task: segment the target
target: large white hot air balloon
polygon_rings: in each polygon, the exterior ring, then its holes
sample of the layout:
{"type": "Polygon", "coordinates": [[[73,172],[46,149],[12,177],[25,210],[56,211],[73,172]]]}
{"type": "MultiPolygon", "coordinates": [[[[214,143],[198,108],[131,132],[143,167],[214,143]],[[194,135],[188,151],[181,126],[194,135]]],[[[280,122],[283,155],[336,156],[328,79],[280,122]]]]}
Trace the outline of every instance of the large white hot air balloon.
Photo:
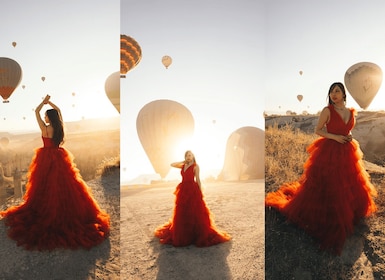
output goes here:
{"type": "Polygon", "coordinates": [[[366,109],[370,104],[377,93],[381,85],[382,81],[382,72],[381,68],[377,65],[373,63],[369,62],[361,62],[351,66],[346,72],[344,79],[345,85],[348,91],[361,108],[366,109]]]}
{"type": "Polygon", "coordinates": [[[120,113],[120,71],[118,71],[113,73],[106,79],[105,84],[105,91],[107,96],[118,112],[120,113]]]}
{"type": "Polygon", "coordinates": [[[176,160],[175,150],[181,142],[183,142],[192,137],[194,129],[194,120],[190,111],[183,105],[175,101],[169,100],[155,100],[145,105],[140,111],[137,117],[136,123],[137,131],[140,141],[155,171],[164,179],[170,170],[170,164],[176,160]]]}
{"type": "Polygon", "coordinates": [[[224,166],[219,177],[220,180],[229,181],[248,180],[264,178],[264,163],[265,135],[263,130],[255,127],[248,126],[237,129],[230,135],[227,141],[224,166]]]}

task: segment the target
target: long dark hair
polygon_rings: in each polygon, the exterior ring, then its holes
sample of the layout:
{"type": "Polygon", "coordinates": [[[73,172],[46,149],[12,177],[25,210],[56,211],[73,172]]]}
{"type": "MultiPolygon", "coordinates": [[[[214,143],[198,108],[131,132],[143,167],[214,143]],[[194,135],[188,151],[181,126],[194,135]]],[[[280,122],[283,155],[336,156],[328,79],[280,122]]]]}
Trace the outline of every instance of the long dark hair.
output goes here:
{"type": "Polygon", "coordinates": [[[52,139],[54,143],[58,146],[64,142],[64,133],[63,122],[57,110],[53,109],[50,109],[46,111],[46,114],[50,122],[50,124],[53,128],[53,132],[54,131],[52,139]]]}
{"type": "Polygon", "coordinates": [[[336,82],[334,83],[330,86],[327,98],[328,98],[328,103],[329,105],[334,104],[330,97],[330,93],[334,90],[335,87],[339,87],[341,90],[344,96],[343,98],[345,103],[346,103],[346,93],[344,85],[340,82],[336,82]]]}

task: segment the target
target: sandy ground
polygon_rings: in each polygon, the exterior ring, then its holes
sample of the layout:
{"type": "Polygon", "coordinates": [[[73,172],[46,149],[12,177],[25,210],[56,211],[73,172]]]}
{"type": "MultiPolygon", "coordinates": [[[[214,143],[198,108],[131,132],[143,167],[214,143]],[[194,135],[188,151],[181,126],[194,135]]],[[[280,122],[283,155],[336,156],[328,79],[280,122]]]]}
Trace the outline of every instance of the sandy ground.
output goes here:
{"type": "Polygon", "coordinates": [[[94,198],[98,201],[99,205],[109,213],[111,218],[111,234],[109,238],[100,245],[89,250],[56,250],[49,252],[27,251],[17,246],[15,242],[7,237],[6,230],[3,220],[0,220],[0,280],[17,279],[66,280],[99,279],[120,279],[120,254],[119,241],[120,237],[119,228],[119,197],[120,193],[119,178],[119,169],[108,176],[99,178],[88,183],[92,190],[94,198]]]}
{"type": "Polygon", "coordinates": [[[201,279],[220,280],[233,279],[264,279],[264,181],[259,179],[254,181],[215,183],[204,184],[203,192],[208,206],[215,216],[215,221],[218,228],[227,232],[232,236],[232,241],[207,248],[199,248],[192,246],[176,248],[170,245],[163,245],[153,236],[153,232],[156,227],[166,222],[171,216],[174,200],[174,192],[177,182],[144,186],[123,186],[121,192],[121,238],[120,242],[121,254],[121,279],[155,279],[159,280],[168,279],[201,279]]]}

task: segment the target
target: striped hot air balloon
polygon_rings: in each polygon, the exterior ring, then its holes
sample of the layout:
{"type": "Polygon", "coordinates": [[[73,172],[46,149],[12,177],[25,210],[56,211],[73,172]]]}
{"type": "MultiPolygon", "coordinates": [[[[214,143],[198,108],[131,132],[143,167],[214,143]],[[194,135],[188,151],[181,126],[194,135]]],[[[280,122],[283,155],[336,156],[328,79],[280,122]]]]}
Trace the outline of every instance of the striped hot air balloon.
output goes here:
{"type": "Polygon", "coordinates": [[[5,57],[0,57],[0,94],[3,99],[3,103],[9,103],[8,99],[14,91],[19,84],[21,80],[22,74],[22,70],[19,64],[15,60],[5,57]]]}
{"type": "Polygon", "coordinates": [[[121,38],[120,41],[121,45],[120,52],[121,56],[120,57],[120,69],[121,77],[125,77],[125,74],[132,69],[140,62],[142,55],[141,47],[139,45],[133,38],[123,34],[121,34],[121,38]]]}

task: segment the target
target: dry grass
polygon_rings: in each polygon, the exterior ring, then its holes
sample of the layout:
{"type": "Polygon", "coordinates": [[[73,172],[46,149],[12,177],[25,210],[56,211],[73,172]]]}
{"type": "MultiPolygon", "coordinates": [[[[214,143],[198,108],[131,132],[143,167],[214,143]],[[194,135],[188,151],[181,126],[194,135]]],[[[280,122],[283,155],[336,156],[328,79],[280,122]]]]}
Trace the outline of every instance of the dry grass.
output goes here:
{"type": "MultiPolygon", "coordinates": [[[[376,201],[378,208],[378,212],[370,218],[364,220],[356,227],[355,232],[346,242],[344,251],[341,256],[335,256],[318,249],[314,240],[296,226],[288,223],[284,217],[274,209],[266,208],[265,219],[265,273],[266,279],[385,279],[385,191],[383,187],[385,183],[385,174],[374,173],[369,170],[372,182],[378,190],[376,201]]],[[[304,133],[289,126],[280,127],[274,126],[266,128],[265,137],[265,150],[266,192],[275,191],[283,182],[290,182],[299,178],[303,171],[303,166],[308,156],[305,148],[318,136],[304,133]]]]}
{"type": "MultiPolygon", "coordinates": [[[[67,135],[63,146],[71,152],[74,156],[74,161],[82,176],[85,181],[93,180],[96,176],[96,171],[103,162],[108,161],[112,158],[117,158],[120,154],[120,133],[118,129],[114,131],[106,131],[71,134],[67,135]]],[[[15,169],[25,171],[27,171],[32,158],[34,154],[35,149],[42,146],[42,142],[39,134],[38,136],[16,142],[8,152],[8,158],[7,160],[9,167],[8,173],[14,172],[15,169]]]]}
{"type": "MultiPolygon", "coordinates": [[[[74,155],[74,162],[79,170],[84,181],[89,181],[94,179],[101,175],[106,175],[109,171],[113,171],[115,167],[120,168],[120,130],[113,130],[111,131],[103,131],[80,133],[67,135],[66,140],[63,147],[69,150],[74,155]]],[[[16,171],[21,172],[22,178],[22,183],[25,187],[27,172],[33,156],[35,149],[42,146],[41,136],[37,133],[36,135],[26,136],[21,135],[16,139],[12,141],[8,150],[0,154],[0,160],[6,176],[11,177],[16,171]]],[[[11,189],[8,196],[12,197],[11,189]]],[[[0,197],[0,205],[2,200],[0,197]]]]}
{"type": "Polygon", "coordinates": [[[266,192],[270,192],[276,189],[281,184],[284,182],[291,182],[297,179],[299,175],[303,173],[303,165],[307,158],[306,147],[317,137],[313,134],[306,134],[297,129],[294,130],[289,124],[280,128],[276,125],[271,127],[268,127],[265,131],[265,176],[266,192]]]}

